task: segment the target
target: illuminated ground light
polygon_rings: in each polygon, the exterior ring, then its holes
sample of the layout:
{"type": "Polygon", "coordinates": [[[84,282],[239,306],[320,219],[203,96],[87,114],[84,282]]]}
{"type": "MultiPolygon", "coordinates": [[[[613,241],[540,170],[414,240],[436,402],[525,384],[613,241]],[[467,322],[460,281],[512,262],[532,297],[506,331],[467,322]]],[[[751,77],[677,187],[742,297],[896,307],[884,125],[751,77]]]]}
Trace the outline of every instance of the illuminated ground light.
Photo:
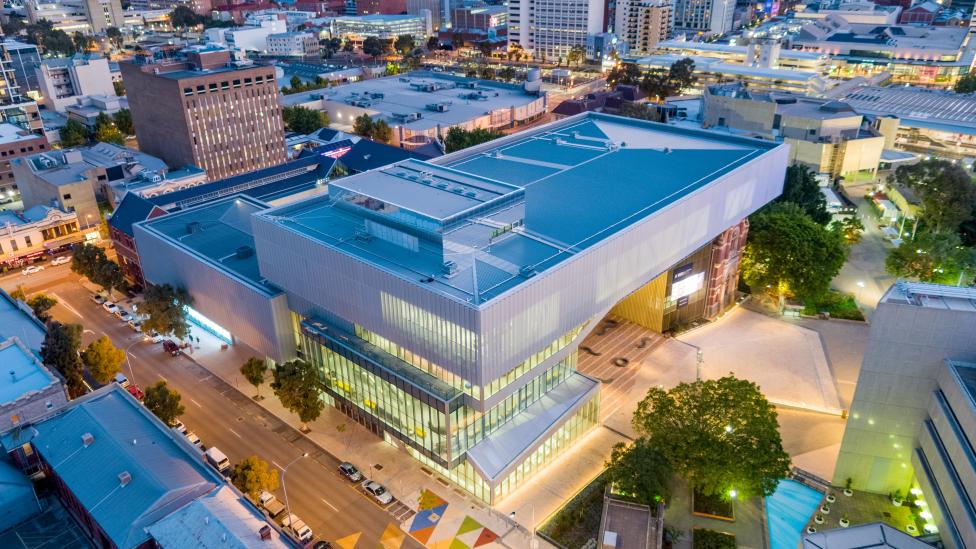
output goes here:
{"type": "Polygon", "coordinates": [[[233,343],[232,336],[230,332],[218,324],[191,307],[187,306],[186,309],[187,315],[190,321],[199,326],[208,332],[214,335],[228,343],[233,343]]]}

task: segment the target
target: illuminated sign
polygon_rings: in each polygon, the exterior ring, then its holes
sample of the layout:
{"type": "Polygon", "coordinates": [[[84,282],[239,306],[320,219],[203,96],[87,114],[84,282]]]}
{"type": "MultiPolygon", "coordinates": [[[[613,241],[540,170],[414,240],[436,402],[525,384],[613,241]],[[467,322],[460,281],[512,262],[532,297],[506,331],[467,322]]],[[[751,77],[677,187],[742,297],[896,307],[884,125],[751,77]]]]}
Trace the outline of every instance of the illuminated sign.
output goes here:
{"type": "Polygon", "coordinates": [[[701,272],[686,276],[680,280],[672,282],[671,291],[671,299],[676,300],[680,298],[688,296],[701,289],[704,285],[704,279],[705,275],[702,271],[701,272]]]}

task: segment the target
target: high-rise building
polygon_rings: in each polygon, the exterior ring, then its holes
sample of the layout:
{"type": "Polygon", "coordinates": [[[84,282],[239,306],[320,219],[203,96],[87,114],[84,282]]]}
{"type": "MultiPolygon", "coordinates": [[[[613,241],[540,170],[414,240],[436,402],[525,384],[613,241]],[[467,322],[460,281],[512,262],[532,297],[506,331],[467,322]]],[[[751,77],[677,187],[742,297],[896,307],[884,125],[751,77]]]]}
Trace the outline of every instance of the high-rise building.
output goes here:
{"type": "Polygon", "coordinates": [[[588,35],[602,32],[604,25],[604,14],[606,7],[604,0],[509,0],[509,16],[508,39],[509,47],[516,44],[539,59],[554,61],[561,57],[565,59],[570,51],[575,47],[586,48],[588,35]]]}
{"type": "Polygon", "coordinates": [[[36,76],[45,107],[63,113],[68,106],[77,104],[77,97],[96,95],[115,96],[108,60],[95,54],[77,54],[71,57],[63,58],[58,57],[46,59],[36,67],[36,76]]]}
{"type": "Polygon", "coordinates": [[[16,82],[19,88],[19,93],[24,96],[31,95],[35,100],[40,96],[35,68],[41,61],[37,46],[9,39],[3,39],[2,47],[6,52],[5,58],[9,56],[11,68],[16,82]]]}
{"type": "Polygon", "coordinates": [[[175,52],[172,57],[152,58],[141,56],[132,61],[120,63],[140,150],[163,159],[170,167],[177,169],[191,164],[203,168],[211,179],[218,179],[283,163],[286,157],[279,93],[273,67],[255,65],[245,60],[235,60],[227,49],[199,47],[175,52]]]}
{"type": "Polygon", "coordinates": [[[441,0],[406,0],[406,6],[405,10],[407,14],[422,16],[425,14],[425,10],[430,12],[431,22],[432,28],[435,32],[441,28],[443,24],[447,22],[447,13],[444,12],[443,3],[441,0]]]}
{"type": "Polygon", "coordinates": [[[125,24],[123,11],[119,0],[27,0],[25,3],[28,19],[32,24],[42,20],[50,21],[54,28],[70,34],[81,32],[85,34],[102,34],[110,27],[122,28],[125,24]]]}
{"type": "Polygon", "coordinates": [[[713,36],[725,34],[732,29],[735,0],[676,0],[674,6],[674,30],[713,36]]]}
{"type": "Polygon", "coordinates": [[[630,53],[634,55],[647,55],[654,52],[658,43],[669,38],[673,24],[673,3],[669,0],[617,0],[615,4],[615,14],[614,33],[628,44],[630,53]]]}

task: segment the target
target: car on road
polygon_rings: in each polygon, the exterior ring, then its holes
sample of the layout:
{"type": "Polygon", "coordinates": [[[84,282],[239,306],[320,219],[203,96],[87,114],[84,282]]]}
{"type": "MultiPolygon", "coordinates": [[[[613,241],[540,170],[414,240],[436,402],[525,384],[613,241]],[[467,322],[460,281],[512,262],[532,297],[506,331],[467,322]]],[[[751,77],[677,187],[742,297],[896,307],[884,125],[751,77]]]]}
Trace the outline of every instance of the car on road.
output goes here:
{"type": "Polygon", "coordinates": [[[135,332],[140,333],[142,332],[141,323],[140,321],[133,320],[129,320],[127,323],[128,327],[134,331],[135,332]]]}
{"type": "Polygon", "coordinates": [[[73,256],[67,255],[59,256],[52,260],[51,265],[56,266],[67,264],[71,262],[73,256]]]}
{"type": "Polygon", "coordinates": [[[171,426],[171,428],[184,435],[187,433],[187,429],[183,422],[180,420],[176,420],[174,425],[171,426]]]}
{"type": "Polygon", "coordinates": [[[165,337],[154,330],[144,335],[144,339],[152,342],[153,343],[160,343],[165,340],[165,337]]]}
{"type": "Polygon", "coordinates": [[[286,528],[289,533],[293,533],[301,542],[307,542],[313,540],[314,535],[309,527],[299,518],[293,514],[288,514],[282,521],[282,526],[286,528]]]}
{"type": "Polygon", "coordinates": [[[104,304],[106,300],[107,299],[103,296],[99,294],[91,294],[90,296],[90,300],[94,303],[100,305],[104,304]]]}
{"type": "Polygon", "coordinates": [[[121,373],[117,373],[115,376],[113,381],[119,385],[123,388],[127,388],[130,384],[129,380],[125,375],[121,373]]]}
{"type": "Polygon", "coordinates": [[[202,442],[196,434],[191,431],[185,433],[186,439],[192,444],[196,446],[202,446],[202,442]]]}
{"type": "Polygon", "coordinates": [[[114,315],[122,322],[127,323],[133,320],[132,314],[125,310],[120,308],[114,315]]]}
{"type": "Polygon", "coordinates": [[[127,391],[138,400],[141,401],[144,399],[145,395],[143,391],[133,384],[129,384],[126,388],[127,391]]]}
{"type": "Polygon", "coordinates": [[[110,314],[115,314],[119,310],[118,306],[114,303],[106,300],[102,305],[103,309],[110,314]]]}
{"type": "Polygon", "coordinates": [[[231,464],[226,455],[215,446],[212,446],[205,451],[205,460],[216,470],[223,476],[229,477],[231,472],[231,464]]]}
{"type": "Polygon", "coordinates": [[[22,274],[24,276],[38,273],[44,270],[46,268],[43,266],[32,265],[22,270],[22,274]]]}
{"type": "Polygon", "coordinates": [[[179,347],[173,340],[168,339],[164,341],[162,341],[164,350],[172,356],[178,356],[181,352],[179,347]]]}
{"type": "Polygon", "coordinates": [[[392,494],[380,483],[368,479],[363,482],[362,486],[365,491],[378,502],[383,505],[387,505],[391,503],[393,499],[392,494]]]}
{"type": "Polygon", "coordinates": [[[340,473],[345,477],[351,481],[357,482],[363,479],[361,472],[352,464],[348,462],[342,462],[338,467],[340,473]]]}
{"type": "Polygon", "coordinates": [[[266,491],[262,491],[259,496],[259,502],[261,507],[267,512],[270,517],[274,518],[281,514],[286,509],[284,504],[279,501],[274,494],[266,491]]]}

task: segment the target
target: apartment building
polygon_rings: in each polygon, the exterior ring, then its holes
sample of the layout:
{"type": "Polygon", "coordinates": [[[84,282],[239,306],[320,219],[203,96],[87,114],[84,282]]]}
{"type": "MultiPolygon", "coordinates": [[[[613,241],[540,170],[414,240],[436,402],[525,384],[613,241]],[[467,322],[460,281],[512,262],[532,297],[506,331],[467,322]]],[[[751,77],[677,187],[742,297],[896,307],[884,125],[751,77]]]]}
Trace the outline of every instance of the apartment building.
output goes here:
{"type": "Polygon", "coordinates": [[[17,185],[11,164],[14,159],[48,150],[50,146],[46,137],[42,134],[35,133],[13,124],[7,123],[0,123],[0,201],[13,200],[17,194],[17,185]]]}
{"type": "Polygon", "coordinates": [[[122,28],[125,24],[124,13],[119,0],[26,0],[25,5],[28,19],[32,24],[42,20],[50,21],[55,29],[64,31],[70,35],[77,31],[85,34],[102,34],[110,27],[122,28]]]}
{"type": "Polygon", "coordinates": [[[161,158],[173,169],[191,165],[204,169],[211,179],[218,179],[283,163],[286,156],[279,93],[273,67],[255,65],[249,61],[232,58],[230,50],[212,47],[198,47],[184,50],[160,59],[138,56],[132,61],[120,63],[138,140],[142,151],[161,158]]]}
{"type": "Polygon", "coordinates": [[[865,118],[845,102],[785,93],[751,91],[739,83],[707,86],[703,99],[703,126],[729,129],[763,138],[785,142],[790,145],[790,162],[807,166],[815,172],[834,178],[861,173],[875,175],[879,166],[886,141],[884,136],[869,124],[865,118]]]}
{"type": "Polygon", "coordinates": [[[206,41],[212,44],[250,51],[264,52],[268,47],[268,37],[273,34],[287,32],[286,21],[279,19],[272,20],[258,21],[254,25],[226,28],[211,28],[204,31],[206,41]]]}
{"type": "Polygon", "coordinates": [[[655,51],[659,43],[668,39],[673,28],[674,5],[668,0],[616,0],[614,32],[629,45],[629,55],[639,56],[648,55],[655,51]]]}
{"type": "Polygon", "coordinates": [[[508,4],[509,13],[508,42],[510,48],[516,44],[537,58],[552,61],[565,58],[574,47],[586,48],[588,35],[597,34],[604,31],[605,0],[510,0],[508,4]]]}
{"type": "Polygon", "coordinates": [[[674,28],[679,31],[708,36],[719,36],[731,31],[736,2],[732,0],[676,0],[674,4],[674,28]]]}
{"type": "Polygon", "coordinates": [[[329,182],[326,193],[274,208],[245,196],[231,197],[133,225],[146,280],[189,287],[201,315],[224,320],[227,339],[240,339],[277,361],[301,355],[319,370],[324,400],[480,500],[492,505],[511,495],[597,424],[600,383],[576,371],[576,348],[611,310],[657,329],[722,312],[734,288],[748,216],[781,193],[788,147],[770,142],[589,112],[428,161],[410,159],[329,182]]]}
{"type": "Polygon", "coordinates": [[[285,56],[310,57],[316,58],[320,57],[321,49],[317,35],[306,32],[287,32],[283,33],[272,34],[267,37],[267,51],[268,55],[285,56]]]}
{"type": "Polygon", "coordinates": [[[79,97],[95,95],[114,96],[115,94],[108,60],[95,54],[76,54],[66,58],[52,58],[42,61],[36,68],[36,75],[43,102],[47,107],[58,112],[65,112],[67,106],[77,104],[79,97]]]}

